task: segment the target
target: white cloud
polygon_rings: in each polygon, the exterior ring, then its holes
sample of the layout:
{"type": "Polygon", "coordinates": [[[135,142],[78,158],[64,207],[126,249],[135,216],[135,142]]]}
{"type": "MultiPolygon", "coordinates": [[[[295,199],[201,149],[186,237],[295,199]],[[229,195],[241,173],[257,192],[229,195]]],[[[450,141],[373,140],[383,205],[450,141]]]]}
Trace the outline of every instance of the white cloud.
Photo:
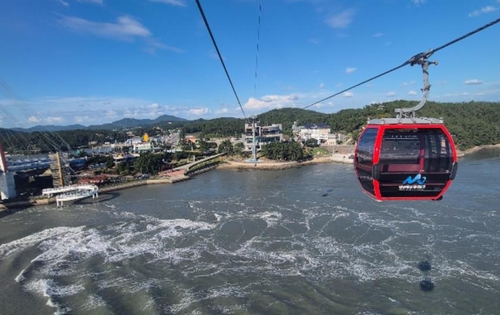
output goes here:
{"type": "Polygon", "coordinates": [[[55,0],[64,6],[67,7],[69,6],[69,3],[64,1],[65,0],[55,0]]]}
{"type": "Polygon", "coordinates": [[[347,91],[343,93],[343,96],[347,98],[353,97],[354,95],[352,92],[348,91],[347,91]]]}
{"type": "Polygon", "coordinates": [[[39,123],[40,121],[40,119],[39,118],[35,116],[32,116],[28,118],[28,122],[31,123],[39,123]]]}
{"type": "Polygon", "coordinates": [[[418,5],[423,4],[427,1],[425,0],[412,0],[413,3],[418,6],[418,5]]]}
{"type": "Polygon", "coordinates": [[[154,54],[156,51],[156,49],[165,50],[171,51],[175,53],[184,53],[184,51],[183,50],[176,47],[169,46],[164,44],[157,40],[152,38],[148,38],[147,37],[146,42],[148,46],[146,49],[147,52],[154,54]]]}
{"type": "MultiPolygon", "coordinates": [[[[180,106],[175,106],[163,104],[140,99],[130,98],[96,97],[46,97],[22,101],[11,99],[0,99],[0,104],[14,119],[7,120],[4,116],[2,126],[6,128],[17,127],[27,127],[35,125],[53,124],[64,125],[71,124],[76,122],[86,125],[95,125],[112,122],[127,117],[141,119],[154,119],[162,115],[172,115],[183,118],[190,117],[199,117],[203,115],[211,116],[214,112],[207,108],[180,106]],[[43,108],[43,114],[36,112],[37,108],[43,108]]],[[[233,115],[241,114],[241,110],[237,108],[233,115]]],[[[216,113],[221,114],[227,111],[224,109],[216,113]]]]}
{"type": "Polygon", "coordinates": [[[408,82],[404,82],[400,84],[400,87],[406,87],[408,84],[408,82]]]}
{"type": "Polygon", "coordinates": [[[322,82],[319,86],[320,89],[324,88],[325,86],[324,82],[323,84],[322,82]]]}
{"type": "Polygon", "coordinates": [[[374,34],[373,37],[382,37],[384,34],[380,32],[378,32],[374,34]]]}
{"type": "Polygon", "coordinates": [[[192,115],[200,116],[205,115],[211,112],[210,111],[207,107],[206,107],[202,107],[204,108],[194,108],[188,109],[188,111],[187,112],[192,115]]]}
{"type": "Polygon", "coordinates": [[[87,116],[76,116],[74,119],[75,122],[80,124],[83,123],[89,119],[89,117],[87,116]]]}
{"type": "Polygon", "coordinates": [[[464,81],[464,84],[469,85],[475,85],[482,84],[482,81],[477,79],[472,79],[464,81]]]}
{"type": "Polygon", "coordinates": [[[137,37],[149,37],[152,35],[150,31],[139,22],[129,16],[122,16],[118,18],[116,23],[95,22],[76,17],[65,16],[59,21],[63,26],[75,32],[86,33],[99,36],[130,41],[137,37]]]}
{"type": "MultiPolygon", "coordinates": [[[[229,112],[228,108],[221,108],[223,109],[218,109],[213,112],[217,115],[223,114],[227,114],[229,112]]],[[[238,109],[239,111],[239,108],[238,109]]]]}
{"type": "Polygon", "coordinates": [[[28,122],[31,124],[36,124],[43,123],[48,124],[59,123],[63,120],[62,117],[58,116],[50,116],[42,118],[40,118],[34,115],[33,115],[28,118],[28,122]]]}
{"type": "Polygon", "coordinates": [[[62,122],[63,118],[59,116],[54,116],[56,117],[47,117],[43,119],[43,121],[49,124],[55,123],[59,123],[62,122]]]}
{"type": "Polygon", "coordinates": [[[408,95],[415,95],[418,93],[416,91],[412,90],[411,89],[408,93],[408,95]]]}
{"type": "Polygon", "coordinates": [[[155,2],[167,4],[175,6],[184,7],[186,6],[185,0],[148,0],[151,2],[155,2]]]}
{"type": "Polygon", "coordinates": [[[108,117],[116,117],[117,115],[117,113],[116,112],[112,110],[107,110],[109,111],[106,111],[105,115],[108,117]]]}
{"type": "Polygon", "coordinates": [[[333,14],[327,19],[326,23],[333,28],[344,28],[348,27],[351,23],[355,14],[355,10],[351,8],[342,11],[338,13],[333,14]]]}
{"type": "Polygon", "coordinates": [[[175,47],[169,46],[152,37],[152,32],[143,25],[133,17],[124,15],[119,17],[115,23],[90,21],[82,18],[68,16],[64,16],[59,20],[60,24],[68,29],[78,33],[89,34],[106,38],[125,41],[132,42],[137,38],[142,39],[146,46],[144,50],[151,54],[155,54],[157,49],[171,51],[177,53],[183,53],[183,50],[175,47]]]}
{"type": "Polygon", "coordinates": [[[345,72],[348,74],[352,73],[357,70],[357,69],[353,67],[350,67],[346,68],[345,72]]]}
{"type": "Polygon", "coordinates": [[[270,109],[277,108],[290,107],[295,104],[295,103],[299,98],[295,95],[267,95],[258,99],[251,97],[246,103],[243,107],[246,109],[256,110],[265,109],[272,108],[270,109]]]}
{"type": "Polygon", "coordinates": [[[396,95],[396,93],[392,91],[390,92],[389,92],[385,95],[388,97],[395,97],[396,95]]]}
{"type": "Polygon", "coordinates": [[[90,3],[101,4],[101,5],[105,2],[102,0],[77,0],[78,2],[85,3],[90,3]]]}
{"type": "Polygon", "coordinates": [[[476,17],[482,14],[489,13],[493,12],[498,10],[498,8],[493,6],[487,6],[477,10],[473,11],[468,14],[469,17],[476,17]]]}

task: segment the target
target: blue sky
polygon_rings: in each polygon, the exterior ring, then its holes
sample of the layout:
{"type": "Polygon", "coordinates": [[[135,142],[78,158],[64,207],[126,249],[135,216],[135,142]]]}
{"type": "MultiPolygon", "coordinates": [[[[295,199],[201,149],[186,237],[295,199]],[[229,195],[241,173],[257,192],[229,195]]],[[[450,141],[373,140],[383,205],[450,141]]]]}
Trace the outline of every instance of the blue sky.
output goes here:
{"type": "MultiPolygon", "coordinates": [[[[2,0],[0,4],[0,79],[0,127],[80,124],[87,125],[107,123],[126,117],[151,119],[167,114],[188,119],[243,116],[220,63],[194,0],[2,0]]],[[[397,66],[416,54],[441,45],[500,17],[500,0],[342,0],[200,0],[246,115],[258,114],[275,108],[303,107],[373,76],[397,66]],[[262,4],[259,42],[258,37],[259,4],[262,4]]],[[[500,101],[500,23],[438,52],[430,59],[440,61],[430,69],[431,90],[430,100],[442,102],[500,101]]],[[[421,96],[422,77],[420,68],[409,66],[310,108],[319,112],[331,113],[346,108],[358,108],[373,103],[400,99],[419,100],[421,96]]]]}

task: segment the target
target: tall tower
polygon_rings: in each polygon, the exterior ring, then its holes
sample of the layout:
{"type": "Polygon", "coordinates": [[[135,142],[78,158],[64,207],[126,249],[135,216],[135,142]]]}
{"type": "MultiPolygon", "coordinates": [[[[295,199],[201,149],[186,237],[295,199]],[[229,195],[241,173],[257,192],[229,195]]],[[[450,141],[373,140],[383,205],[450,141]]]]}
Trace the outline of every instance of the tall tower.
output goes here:
{"type": "Polygon", "coordinates": [[[14,177],[15,173],[13,172],[9,172],[4,150],[0,140],[0,157],[1,155],[0,162],[0,194],[1,200],[13,198],[17,196],[14,177]]]}

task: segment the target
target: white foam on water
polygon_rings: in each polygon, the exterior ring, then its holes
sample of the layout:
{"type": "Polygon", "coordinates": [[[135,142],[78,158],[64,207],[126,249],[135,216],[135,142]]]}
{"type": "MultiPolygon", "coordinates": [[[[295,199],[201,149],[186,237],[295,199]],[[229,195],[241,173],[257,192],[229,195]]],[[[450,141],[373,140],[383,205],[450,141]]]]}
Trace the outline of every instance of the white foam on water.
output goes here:
{"type": "Polygon", "coordinates": [[[67,314],[71,312],[71,308],[62,305],[54,301],[54,297],[65,297],[74,295],[79,293],[83,291],[84,287],[81,285],[68,285],[66,286],[58,285],[51,279],[38,279],[40,280],[31,281],[25,284],[23,287],[26,291],[34,293],[48,298],[46,305],[57,309],[54,314],[58,315],[67,314]]]}
{"type": "Polygon", "coordinates": [[[82,226],[80,227],[59,227],[47,229],[43,231],[36,233],[30,235],[14,241],[4,244],[0,245],[0,259],[8,256],[15,252],[31,247],[38,243],[42,241],[50,238],[59,236],[63,237],[68,234],[81,232],[84,227],[82,226]]]}
{"type": "MultiPolygon", "coordinates": [[[[246,296],[247,294],[244,290],[244,288],[233,286],[226,286],[222,287],[213,287],[201,292],[196,292],[192,290],[185,290],[181,294],[182,297],[180,302],[176,304],[166,306],[164,310],[168,313],[179,313],[185,310],[195,303],[205,302],[211,300],[219,298],[224,298],[228,297],[235,298],[241,298],[246,296]]],[[[223,308],[228,311],[228,314],[232,314],[235,310],[242,309],[241,306],[235,306],[235,308],[223,308]]]]}
{"type": "Polygon", "coordinates": [[[104,307],[108,306],[107,305],[103,298],[98,295],[94,294],[90,294],[87,298],[83,307],[82,306],[82,310],[87,311],[89,311],[104,307]]]}
{"type": "Polygon", "coordinates": [[[277,225],[280,220],[282,219],[282,214],[279,212],[276,211],[272,212],[265,212],[257,214],[257,217],[263,219],[269,227],[273,227],[277,225]]]}
{"type": "Polygon", "coordinates": [[[24,281],[26,279],[24,275],[24,274],[26,271],[26,269],[24,269],[18,274],[19,275],[15,277],[15,281],[19,283],[20,282],[24,281]]]}
{"type": "Polygon", "coordinates": [[[71,296],[83,291],[85,289],[83,285],[76,284],[74,285],[60,285],[56,284],[54,280],[50,279],[40,279],[38,280],[30,281],[26,283],[23,287],[29,292],[37,293],[43,296],[50,297],[64,297],[71,296]]]}

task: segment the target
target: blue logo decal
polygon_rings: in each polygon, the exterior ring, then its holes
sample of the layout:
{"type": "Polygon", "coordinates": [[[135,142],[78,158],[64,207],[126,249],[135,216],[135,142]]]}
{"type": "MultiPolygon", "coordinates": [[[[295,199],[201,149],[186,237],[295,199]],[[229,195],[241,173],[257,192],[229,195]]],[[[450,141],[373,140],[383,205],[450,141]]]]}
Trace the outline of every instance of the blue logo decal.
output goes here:
{"type": "Polygon", "coordinates": [[[421,176],[421,174],[418,174],[413,178],[410,176],[406,179],[403,181],[403,185],[410,185],[416,183],[419,185],[424,185],[426,181],[426,177],[421,176]]]}

